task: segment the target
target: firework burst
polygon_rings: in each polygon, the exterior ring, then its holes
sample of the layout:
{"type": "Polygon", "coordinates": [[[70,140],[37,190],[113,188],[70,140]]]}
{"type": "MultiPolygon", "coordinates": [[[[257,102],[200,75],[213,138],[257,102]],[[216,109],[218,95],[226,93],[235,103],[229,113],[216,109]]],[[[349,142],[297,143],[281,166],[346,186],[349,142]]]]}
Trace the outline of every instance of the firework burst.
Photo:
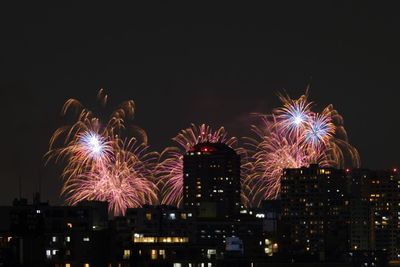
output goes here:
{"type": "MultiPolygon", "coordinates": [[[[74,205],[83,200],[96,200],[109,202],[109,212],[118,215],[124,214],[127,207],[138,207],[148,203],[156,203],[157,190],[150,171],[157,159],[157,152],[148,152],[147,139],[144,131],[136,127],[126,127],[126,121],[132,119],[134,112],[134,102],[130,100],[123,103],[112,114],[109,120],[104,125],[93,112],[83,107],[81,103],[74,99],[70,99],[63,105],[62,114],[65,116],[77,114],[72,124],[61,127],[55,131],[50,141],[50,148],[46,156],[48,160],[61,161],[66,164],[62,174],[63,180],[62,195],[66,196],[66,200],[68,204],[74,205]]],[[[99,102],[105,107],[108,98],[101,89],[98,95],[99,102]]]]}
{"type": "Polygon", "coordinates": [[[347,135],[343,125],[343,119],[331,105],[327,107],[319,114],[312,111],[312,103],[308,101],[308,93],[294,100],[287,96],[280,96],[283,106],[274,110],[272,114],[267,115],[257,114],[259,125],[251,126],[256,138],[246,138],[246,144],[250,154],[249,161],[242,166],[245,174],[244,184],[250,188],[248,198],[251,205],[258,206],[265,199],[274,199],[280,196],[280,178],[284,168],[298,168],[312,164],[318,164],[325,167],[336,167],[341,168],[349,166],[354,167],[359,167],[360,161],[357,150],[348,143],[347,135]]]}

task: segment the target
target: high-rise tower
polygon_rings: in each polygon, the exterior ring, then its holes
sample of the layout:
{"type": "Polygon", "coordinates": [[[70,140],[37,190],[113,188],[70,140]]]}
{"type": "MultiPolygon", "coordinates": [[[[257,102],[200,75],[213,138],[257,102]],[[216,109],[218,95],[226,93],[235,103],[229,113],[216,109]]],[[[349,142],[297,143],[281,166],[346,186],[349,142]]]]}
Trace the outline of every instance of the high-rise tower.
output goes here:
{"type": "Polygon", "coordinates": [[[238,213],[240,208],[241,193],[240,170],[240,157],[233,149],[226,145],[221,143],[201,143],[190,149],[184,157],[184,180],[183,201],[184,207],[190,209],[192,208],[197,210],[200,217],[229,217],[238,213]]]}

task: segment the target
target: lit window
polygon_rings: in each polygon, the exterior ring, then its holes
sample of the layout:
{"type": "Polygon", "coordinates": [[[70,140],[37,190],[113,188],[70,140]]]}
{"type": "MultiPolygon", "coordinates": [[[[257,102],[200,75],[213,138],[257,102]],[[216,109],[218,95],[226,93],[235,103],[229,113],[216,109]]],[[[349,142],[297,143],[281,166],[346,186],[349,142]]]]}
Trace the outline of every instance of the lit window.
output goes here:
{"type": "Polygon", "coordinates": [[[90,267],[90,264],[89,263],[85,263],[84,266],[85,267],[90,267]]]}
{"type": "Polygon", "coordinates": [[[72,239],[68,236],[66,237],[65,238],[66,242],[70,242],[71,240],[72,239]]]}
{"type": "Polygon", "coordinates": [[[146,213],[146,218],[148,221],[152,220],[152,214],[150,213],[146,213]]]}
{"type": "Polygon", "coordinates": [[[36,210],[36,213],[39,214],[41,213],[41,210],[36,210]]]}
{"type": "Polygon", "coordinates": [[[52,237],[52,242],[57,242],[57,237],[55,236],[52,237]]]}
{"type": "Polygon", "coordinates": [[[58,250],[52,250],[52,254],[53,256],[57,254],[58,250]]]}
{"type": "Polygon", "coordinates": [[[208,249],[207,252],[207,258],[210,259],[212,259],[210,258],[214,255],[216,255],[216,249],[208,249]]]}
{"type": "Polygon", "coordinates": [[[171,220],[175,220],[176,218],[176,214],[174,213],[170,213],[169,216],[170,221],[171,220]]]}
{"type": "Polygon", "coordinates": [[[188,217],[192,217],[192,213],[188,213],[187,217],[188,215],[188,217]]]}
{"type": "Polygon", "coordinates": [[[196,194],[197,199],[198,198],[201,198],[201,194],[196,194]]]}
{"type": "Polygon", "coordinates": [[[181,213],[181,219],[186,220],[187,218],[187,217],[186,213],[181,213]]]}
{"type": "Polygon", "coordinates": [[[131,256],[130,251],[131,250],[124,250],[123,257],[123,259],[130,259],[130,254],[131,256]]]}
{"type": "Polygon", "coordinates": [[[90,238],[88,237],[84,237],[83,240],[85,242],[89,242],[90,240],[90,238]]]}
{"type": "Polygon", "coordinates": [[[66,263],[65,266],[66,267],[71,267],[71,264],[70,263],[66,263]]]}
{"type": "Polygon", "coordinates": [[[152,249],[151,252],[151,258],[152,260],[156,260],[158,256],[157,251],[158,250],[152,249]]]}
{"type": "Polygon", "coordinates": [[[162,256],[163,259],[167,258],[166,257],[165,250],[163,249],[161,250],[159,250],[159,255],[162,256]]]}
{"type": "Polygon", "coordinates": [[[49,259],[51,258],[51,250],[46,250],[46,258],[49,259]]]}
{"type": "Polygon", "coordinates": [[[72,223],[67,223],[67,228],[73,228],[73,227],[72,223]]]}

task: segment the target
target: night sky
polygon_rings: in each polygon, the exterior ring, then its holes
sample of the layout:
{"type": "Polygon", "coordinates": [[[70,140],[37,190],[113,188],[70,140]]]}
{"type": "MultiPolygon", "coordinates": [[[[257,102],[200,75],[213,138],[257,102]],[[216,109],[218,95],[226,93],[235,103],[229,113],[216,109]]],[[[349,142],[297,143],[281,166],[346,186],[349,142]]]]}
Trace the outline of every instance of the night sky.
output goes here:
{"type": "Polygon", "coordinates": [[[133,99],[137,105],[135,123],[146,130],[153,148],[159,150],[172,144],[170,140],[180,129],[188,127],[192,123],[207,123],[215,127],[225,126],[230,133],[237,136],[249,135],[248,115],[252,112],[269,112],[280,104],[276,94],[285,90],[293,97],[298,97],[311,82],[310,99],[315,102],[315,109],[320,110],[330,102],[343,115],[351,143],[360,150],[363,167],[372,168],[389,168],[399,165],[400,140],[398,136],[400,119],[399,114],[399,56],[400,42],[398,9],[380,2],[355,1],[279,1],[280,5],[250,6],[213,5],[203,6],[201,1],[191,6],[174,5],[128,6],[93,5],[45,6],[33,1],[28,5],[3,6],[0,10],[0,86],[2,129],[1,133],[2,151],[0,158],[0,204],[9,204],[18,194],[18,176],[22,179],[23,196],[31,199],[32,193],[38,189],[38,181],[41,176],[43,199],[56,203],[62,203],[58,196],[60,185],[59,172],[52,166],[44,167],[43,156],[48,147],[48,141],[53,131],[64,123],[60,116],[60,110],[65,100],[72,97],[81,100],[87,107],[96,107],[96,93],[101,87],[106,90],[110,98],[109,105],[115,108],[122,100],[133,99]]]}

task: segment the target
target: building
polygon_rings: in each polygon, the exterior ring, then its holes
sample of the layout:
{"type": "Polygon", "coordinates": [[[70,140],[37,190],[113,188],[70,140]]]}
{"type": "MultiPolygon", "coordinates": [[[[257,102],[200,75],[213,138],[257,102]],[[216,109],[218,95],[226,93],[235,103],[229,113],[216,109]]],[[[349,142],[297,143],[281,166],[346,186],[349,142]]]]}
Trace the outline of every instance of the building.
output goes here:
{"type": "Polygon", "coordinates": [[[0,258],[4,266],[58,266],[62,267],[69,266],[100,266],[107,261],[107,240],[108,218],[107,203],[99,202],[85,202],[75,207],[61,206],[51,206],[46,203],[42,203],[36,197],[34,203],[30,204],[24,199],[15,200],[12,207],[0,207],[0,212],[2,220],[6,221],[8,225],[1,228],[7,228],[2,230],[1,247],[6,249],[6,253],[4,258],[0,258]]]}
{"type": "Polygon", "coordinates": [[[330,259],[339,260],[339,256],[349,250],[349,232],[350,216],[348,192],[346,177],[344,171],[331,168],[323,168],[317,165],[312,165],[308,168],[290,169],[285,169],[281,181],[281,195],[282,215],[280,224],[282,225],[281,243],[283,251],[285,251],[294,258],[302,258],[310,260],[323,261],[330,259]]]}
{"type": "Polygon", "coordinates": [[[193,210],[201,217],[231,217],[239,214],[241,203],[241,188],[240,165],[240,157],[233,149],[226,145],[221,143],[201,143],[190,149],[184,157],[184,170],[183,207],[187,210],[193,210]]]}
{"type": "Polygon", "coordinates": [[[297,260],[338,260],[351,262],[356,266],[385,266],[387,259],[394,263],[399,263],[400,255],[399,251],[400,243],[400,177],[397,170],[383,171],[373,171],[364,169],[342,170],[311,165],[309,168],[289,169],[284,170],[281,182],[281,193],[282,213],[281,220],[278,224],[279,228],[281,251],[297,260]]]}
{"type": "Polygon", "coordinates": [[[386,252],[390,261],[400,261],[400,176],[396,168],[393,170],[380,171],[362,170],[348,170],[348,176],[351,177],[352,181],[357,184],[359,189],[354,197],[357,199],[353,208],[353,212],[356,216],[352,219],[352,246],[353,250],[368,250],[386,252]]]}

